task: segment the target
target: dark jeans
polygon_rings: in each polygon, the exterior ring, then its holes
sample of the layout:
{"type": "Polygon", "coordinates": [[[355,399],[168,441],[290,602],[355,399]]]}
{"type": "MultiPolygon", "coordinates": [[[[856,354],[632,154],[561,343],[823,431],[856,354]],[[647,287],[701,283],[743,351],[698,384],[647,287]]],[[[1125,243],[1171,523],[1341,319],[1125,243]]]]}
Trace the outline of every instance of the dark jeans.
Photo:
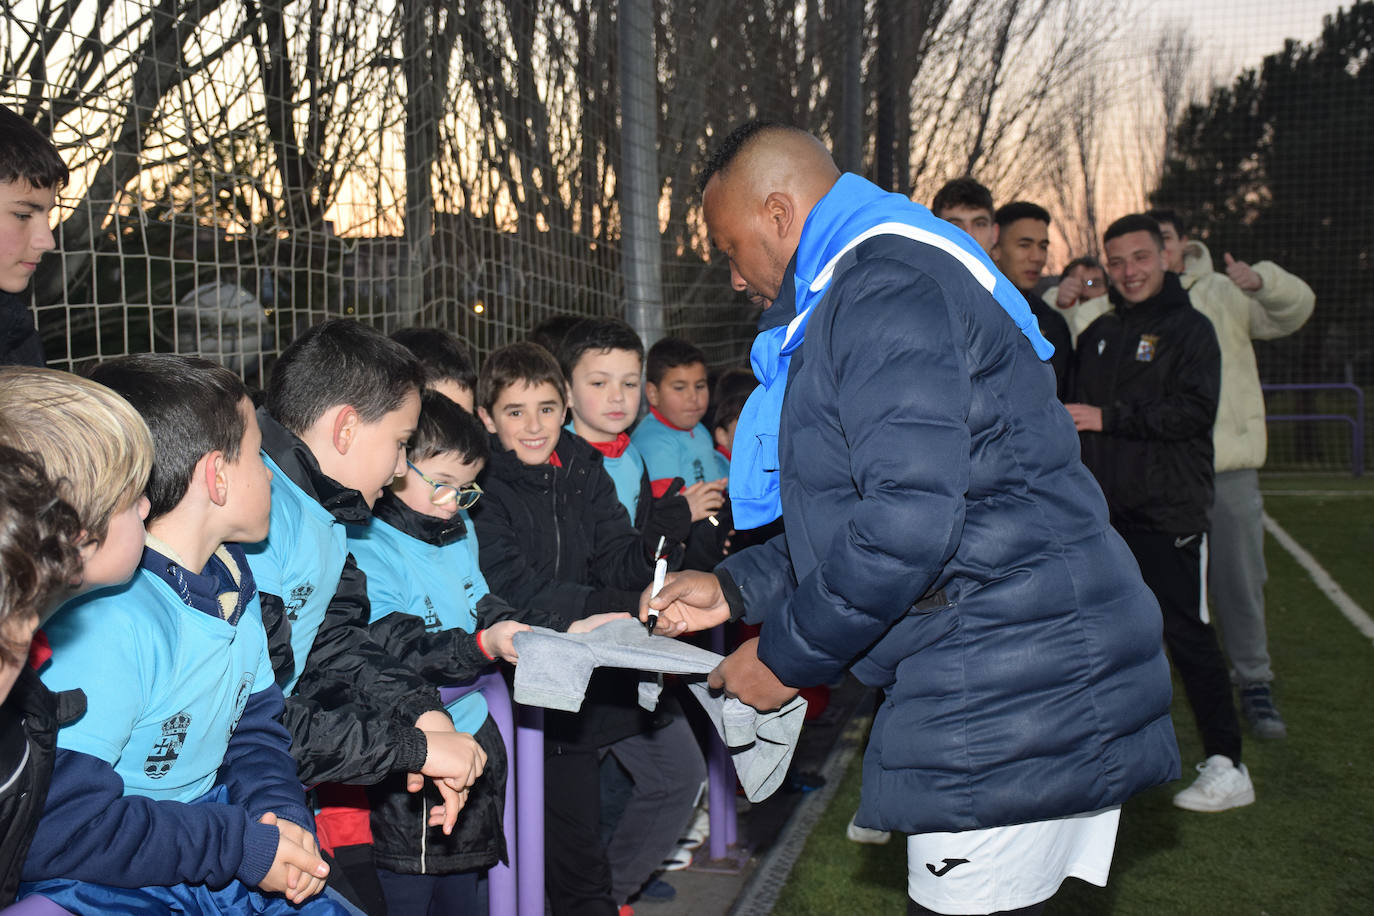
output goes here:
{"type": "Polygon", "coordinates": [[[1179,674],[1203,739],[1204,753],[1207,757],[1220,754],[1239,764],[1241,759],[1241,733],[1226,662],[1220,649],[1215,629],[1202,619],[1202,552],[1205,534],[1179,536],[1155,532],[1122,532],[1123,538],[1134,554],[1145,582],[1155,595],[1162,610],[1165,642],[1173,663],[1179,674]]]}
{"type": "Polygon", "coordinates": [[[441,875],[424,875],[402,874],[378,868],[377,874],[386,902],[388,916],[486,916],[486,908],[480,905],[478,890],[479,873],[471,872],[441,875]]]}

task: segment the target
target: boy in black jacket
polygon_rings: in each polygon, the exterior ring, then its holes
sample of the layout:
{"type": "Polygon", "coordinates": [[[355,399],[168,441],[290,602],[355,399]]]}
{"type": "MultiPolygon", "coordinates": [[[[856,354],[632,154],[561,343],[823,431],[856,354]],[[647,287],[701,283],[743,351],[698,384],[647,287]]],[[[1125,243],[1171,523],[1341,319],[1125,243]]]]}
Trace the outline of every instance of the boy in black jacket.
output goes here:
{"type": "Polygon", "coordinates": [[[1105,231],[1104,240],[1115,308],[1089,325],[1078,338],[1074,401],[1066,405],[1081,435],[1083,460],[1103,488],[1114,525],[1131,549],[1164,614],[1164,637],[1201,731],[1207,758],[1195,783],[1175,796],[1174,804],[1187,810],[1216,812],[1253,803],[1254,788],[1241,759],[1241,737],[1227,667],[1202,601],[1202,566],[1213,488],[1213,427],[1220,387],[1221,357],[1211,321],[1193,308],[1176,274],[1166,271],[1163,241],[1157,221],[1138,213],[1117,220],[1105,231]]]}
{"type": "MultiPolygon", "coordinates": [[[[522,342],[499,349],[489,357],[478,376],[478,412],[493,438],[493,452],[482,480],[485,494],[472,513],[478,532],[481,569],[492,591],[529,612],[524,621],[560,629],[601,612],[627,612],[638,608],[639,594],[652,581],[652,547],[632,525],[597,449],[563,429],[567,394],[561,369],[550,353],[534,343],[522,342]]],[[[623,670],[602,670],[593,675],[581,712],[546,714],[546,867],[548,891],[554,914],[612,916],[624,899],[617,899],[607,850],[600,841],[599,757],[616,742],[652,731],[656,718],[637,707],[637,674],[623,670]]],[[[665,829],[671,835],[658,857],[669,850],[690,813],[690,796],[679,821],[665,829]]],[[[692,795],[703,774],[694,774],[687,787],[692,795]]]]}

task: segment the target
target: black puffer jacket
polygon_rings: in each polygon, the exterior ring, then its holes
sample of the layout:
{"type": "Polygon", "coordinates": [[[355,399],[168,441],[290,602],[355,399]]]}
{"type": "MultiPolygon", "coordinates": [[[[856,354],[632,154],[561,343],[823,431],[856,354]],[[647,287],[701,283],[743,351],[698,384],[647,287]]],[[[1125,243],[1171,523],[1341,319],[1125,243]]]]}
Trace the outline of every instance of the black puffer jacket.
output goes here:
{"type": "MultiPolygon", "coordinates": [[[[478,535],[480,567],[491,591],[524,611],[520,620],[564,631],[574,621],[600,612],[637,612],[640,592],[653,581],[649,549],[619,500],[600,453],[580,438],[563,430],[554,452],[560,464],[525,465],[493,436],[492,455],[481,481],[485,494],[470,512],[478,535]]],[[[649,728],[650,717],[637,707],[637,676],[628,670],[603,670],[594,674],[581,713],[548,712],[545,731],[553,741],[600,746],[649,728]]]]}
{"type": "Polygon", "coordinates": [[[0,907],[12,902],[19,884],[21,868],[28,852],[33,835],[43,811],[53,767],[58,727],[80,717],[86,710],[86,697],[80,689],[53,693],[43,685],[37,674],[26,665],[0,709],[0,907]]]}
{"type": "Polygon", "coordinates": [[[1115,308],[1089,325],[1078,338],[1075,401],[1102,407],[1103,431],[1081,433],[1083,460],[1102,486],[1115,528],[1124,531],[1151,531],[1181,535],[1207,531],[1213,490],[1213,428],[1220,388],[1221,360],[1215,332],[1207,317],[1193,308],[1176,275],[1166,272],[1164,286],[1156,296],[1130,307],[1112,291],[1115,308]]]}

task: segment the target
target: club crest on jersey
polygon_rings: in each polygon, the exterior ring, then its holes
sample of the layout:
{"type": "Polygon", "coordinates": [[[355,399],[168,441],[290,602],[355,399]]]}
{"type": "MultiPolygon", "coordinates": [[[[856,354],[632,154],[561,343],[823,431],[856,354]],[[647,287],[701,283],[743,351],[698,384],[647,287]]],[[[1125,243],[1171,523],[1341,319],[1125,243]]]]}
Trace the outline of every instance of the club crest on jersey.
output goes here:
{"type": "Polygon", "coordinates": [[[298,614],[314,591],[312,582],[291,588],[285,608],[288,619],[294,621],[298,619],[298,614]]]}
{"type": "Polygon", "coordinates": [[[1151,362],[1154,360],[1159,339],[1157,335],[1141,335],[1135,355],[1135,361],[1146,362],[1151,362]]]}
{"type": "Polygon", "coordinates": [[[235,696],[235,709],[229,726],[227,740],[231,740],[234,732],[245,710],[254,682],[254,672],[245,672],[242,676],[235,696]]]}
{"type": "Polygon", "coordinates": [[[145,760],[144,773],[151,779],[160,779],[172,769],[184,744],[191,722],[191,715],[184,711],[166,719],[161,726],[162,736],[153,747],[152,752],[145,760]]]}
{"type": "Polygon", "coordinates": [[[423,619],[426,631],[431,632],[438,631],[441,627],[441,623],[439,619],[434,605],[430,597],[426,594],[423,599],[425,608],[423,619]]]}

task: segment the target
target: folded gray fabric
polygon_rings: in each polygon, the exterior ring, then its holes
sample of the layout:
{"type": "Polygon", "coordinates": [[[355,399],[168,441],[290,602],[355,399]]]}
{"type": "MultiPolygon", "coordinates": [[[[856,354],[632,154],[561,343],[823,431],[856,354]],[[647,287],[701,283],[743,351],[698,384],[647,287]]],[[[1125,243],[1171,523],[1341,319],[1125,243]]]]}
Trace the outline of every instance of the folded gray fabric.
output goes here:
{"type": "MultiPolygon", "coordinates": [[[[515,647],[519,657],[514,680],[514,698],[517,703],[574,712],[579,710],[593,670],[598,667],[618,667],[656,674],[682,675],[728,748],[745,795],[752,803],[769,797],[784,780],[805,717],[806,703],[799,695],[775,712],[761,713],[738,700],[710,690],[704,677],[720,663],[723,656],[675,639],[649,635],[637,620],[615,620],[584,634],[569,634],[538,627],[515,634],[515,647]]],[[[639,683],[639,703],[647,709],[656,708],[660,686],[651,679],[639,683]]]]}

